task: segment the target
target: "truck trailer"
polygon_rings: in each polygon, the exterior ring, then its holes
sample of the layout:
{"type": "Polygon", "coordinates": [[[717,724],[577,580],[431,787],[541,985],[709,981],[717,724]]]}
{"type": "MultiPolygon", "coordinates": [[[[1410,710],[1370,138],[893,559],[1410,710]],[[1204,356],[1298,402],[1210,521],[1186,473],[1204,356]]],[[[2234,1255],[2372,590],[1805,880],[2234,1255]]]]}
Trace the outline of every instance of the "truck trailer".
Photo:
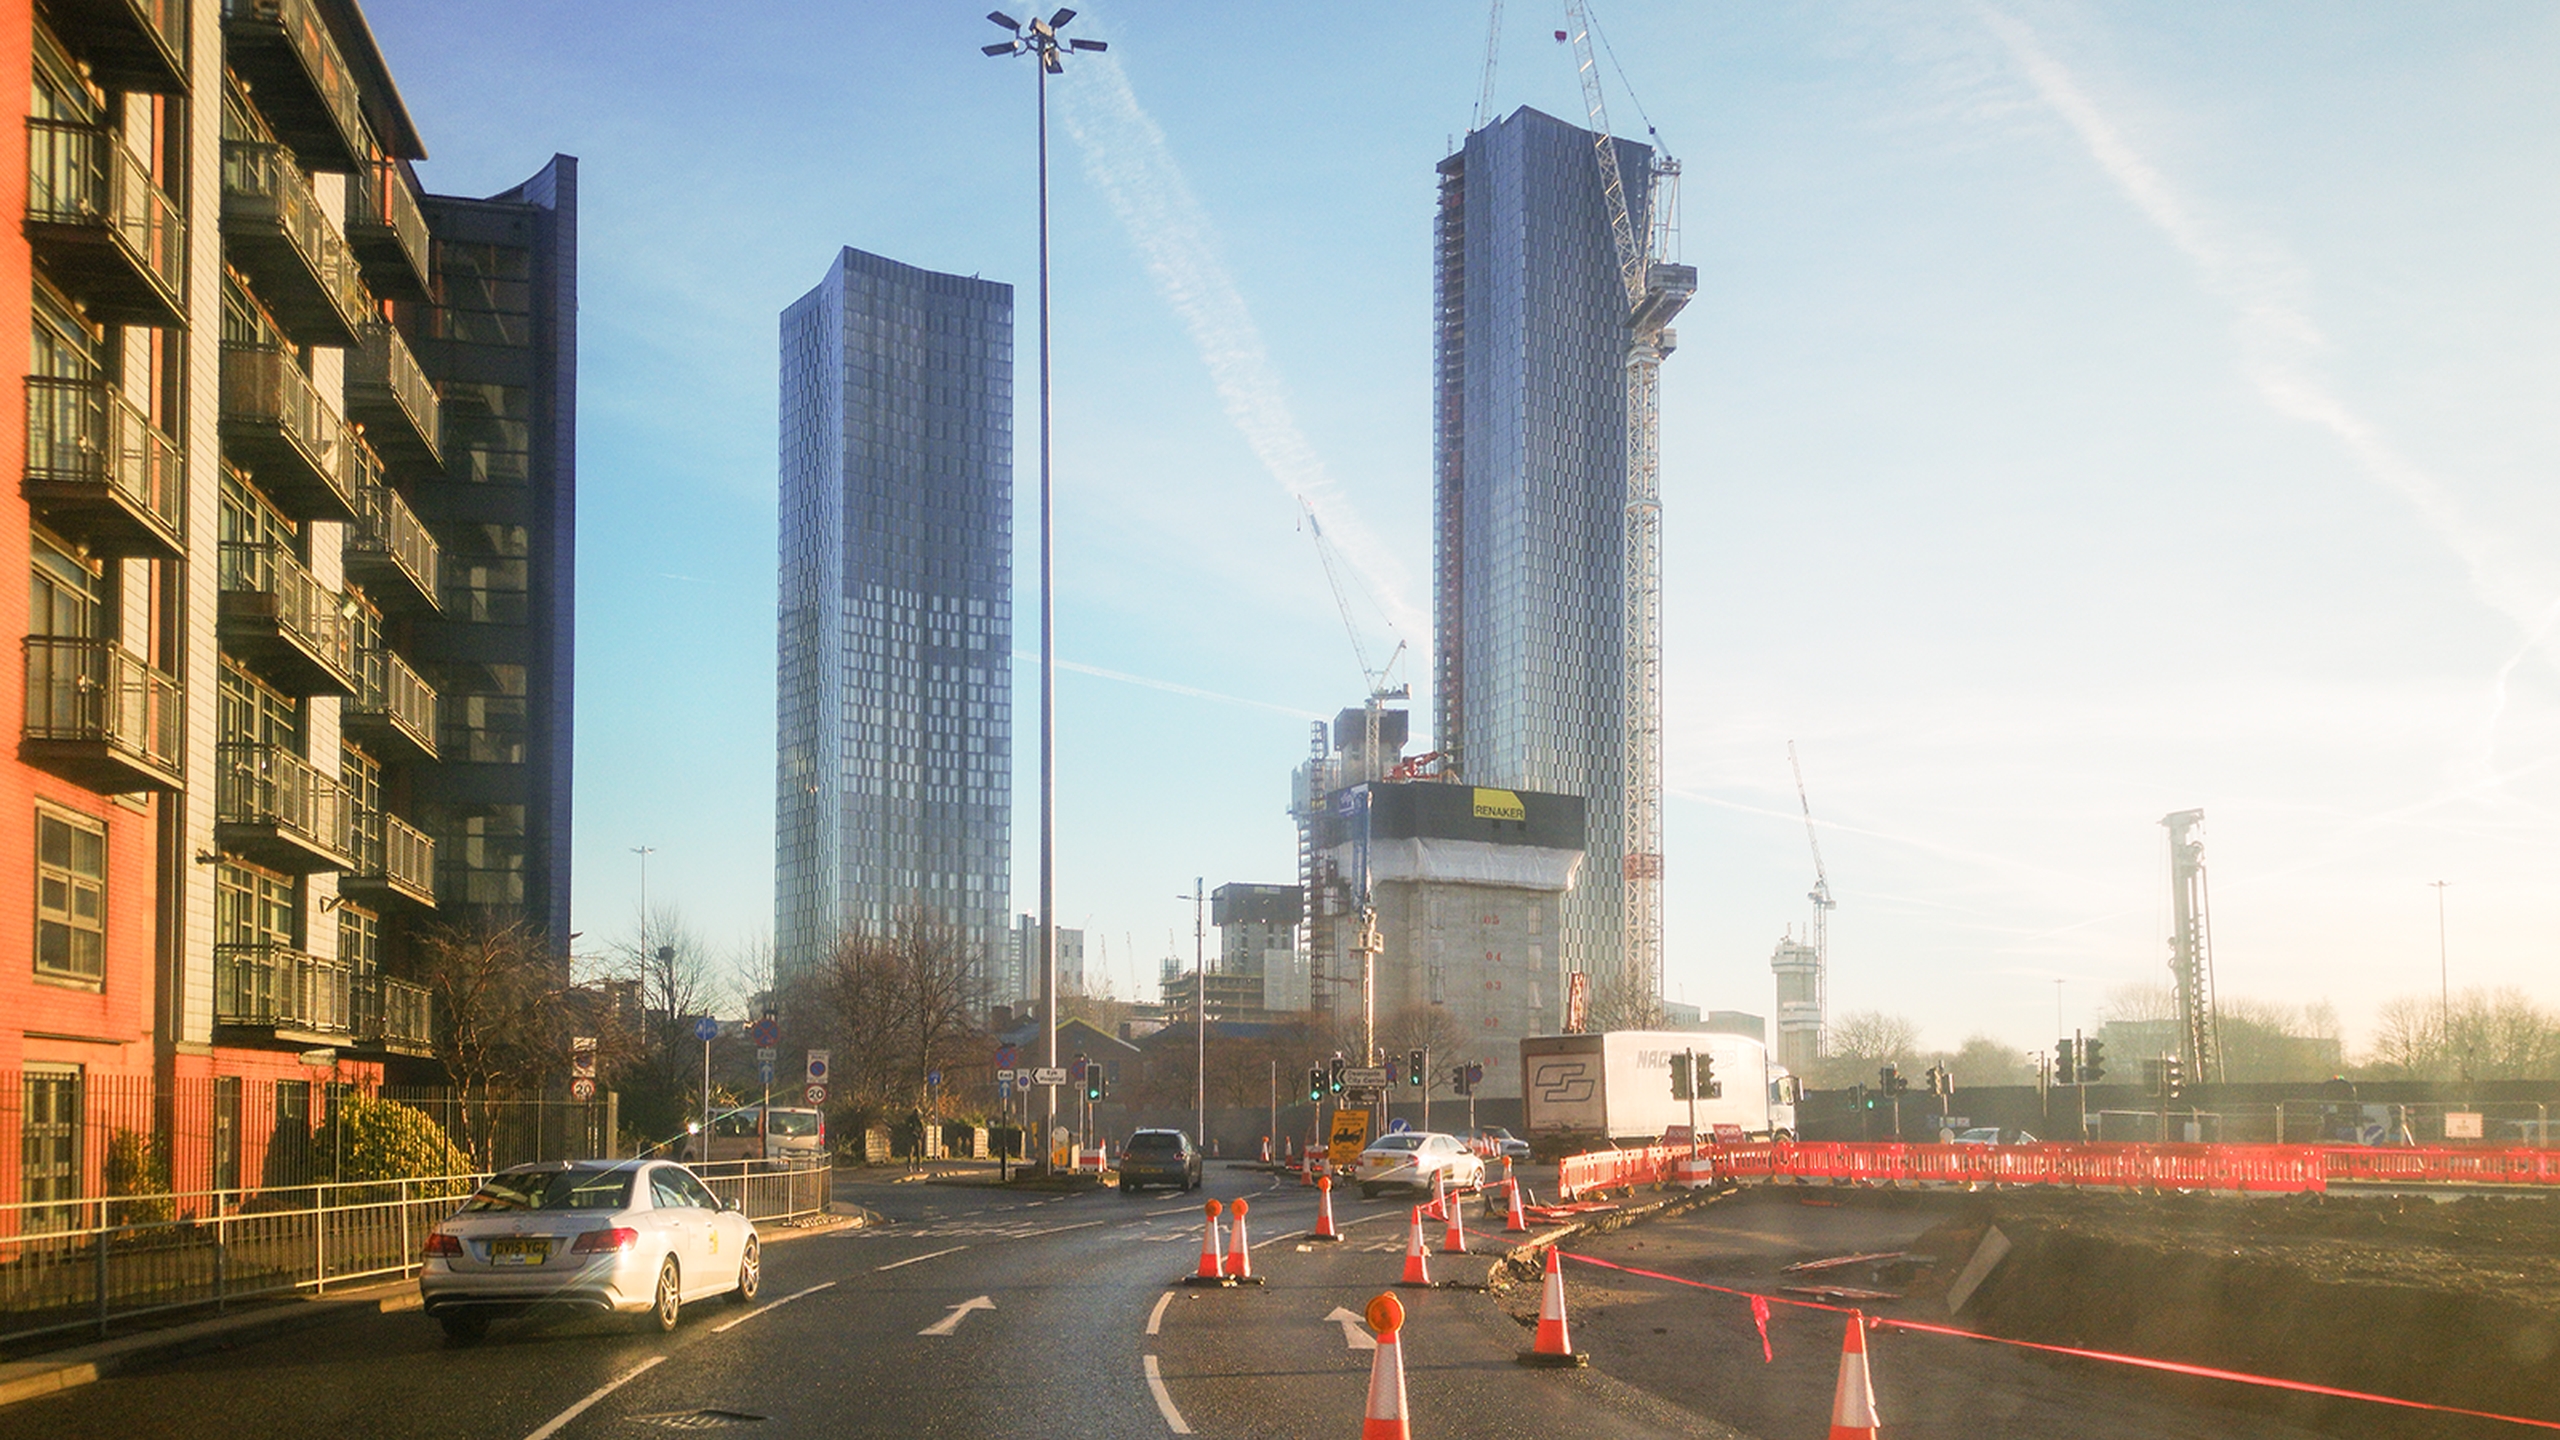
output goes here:
{"type": "Polygon", "coordinates": [[[1723,1033],[1621,1031],[1604,1033],[1525,1037],[1521,1044],[1525,1128],[1533,1144],[1570,1135],[1615,1142],[1648,1142],[1692,1121],[1692,1102],[1673,1096],[1673,1056],[1695,1051],[1720,1094],[1700,1093],[1695,1101],[1694,1120],[1702,1137],[1718,1125],[1736,1126],[1752,1138],[1793,1137],[1798,1084],[1784,1067],[1771,1061],[1766,1046],[1747,1037],[1723,1033]]]}

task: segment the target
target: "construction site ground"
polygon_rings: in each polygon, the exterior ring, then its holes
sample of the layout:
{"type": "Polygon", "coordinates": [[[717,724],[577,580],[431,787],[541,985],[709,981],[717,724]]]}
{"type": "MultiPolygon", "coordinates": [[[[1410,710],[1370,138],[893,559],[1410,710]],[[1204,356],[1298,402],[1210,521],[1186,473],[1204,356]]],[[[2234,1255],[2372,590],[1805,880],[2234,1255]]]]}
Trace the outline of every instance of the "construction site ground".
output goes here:
{"type": "MultiPolygon", "coordinates": [[[[2024,1190],[1976,1192],[1762,1186],[1608,1234],[1569,1237],[1565,1250],[1734,1289],[1792,1298],[1788,1287],[1831,1285],[1881,1294],[1844,1301],[1880,1316],[1947,1324],[1983,1334],[2178,1362],[2560,1422],[2560,1197],[2219,1197],[2024,1190]],[[1995,1227],[2010,1249],[1951,1316],[1948,1289],[1995,1227]],[[1790,1264],[1873,1253],[1907,1257],[1793,1273],[1790,1264]]],[[[1952,1337],[1883,1330],[1869,1338],[1874,1382],[1886,1434],[1956,1440],[2059,1434],[2092,1437],[2467,1437],[2534,1433],[2512,1424],[2264,1389],[1952,1337]]],[[[1772,1305],[1767,1362],[1747,1299],[1566,1261],[1572,1327],[1595,1367],[1683,1409],[1761,1437],[1819,1433],[1833,1393],[1845,1321],[1840,1314],[1772,1305]]],[[[1525,1327],[1536,1319],[1538,1285],[1512,1284],[1498,1300],[1525,1327]]]]}

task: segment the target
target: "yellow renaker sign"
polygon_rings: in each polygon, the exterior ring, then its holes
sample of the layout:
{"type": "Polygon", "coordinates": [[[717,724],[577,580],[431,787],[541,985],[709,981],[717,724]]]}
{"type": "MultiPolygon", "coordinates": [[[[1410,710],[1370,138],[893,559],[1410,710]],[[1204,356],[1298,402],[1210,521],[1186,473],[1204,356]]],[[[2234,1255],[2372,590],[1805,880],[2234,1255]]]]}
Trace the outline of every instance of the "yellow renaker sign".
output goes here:
{"type": "Polygon", "coordinates": [[[1332,1123],[1327,1160],[1336,1169],[1350,1166],[1366,1146],[1370,1114],[1368,1110],[1344,1108],[1335,1112],[1332,1123]]]}
{"type": "Polygon", "coordinates": [[[1473,815],[1477,818],[1517,821],[1526,821],[1525,806],[1516,793],[1508,790],[1477,787],[1473,791],[1473,815]]]}

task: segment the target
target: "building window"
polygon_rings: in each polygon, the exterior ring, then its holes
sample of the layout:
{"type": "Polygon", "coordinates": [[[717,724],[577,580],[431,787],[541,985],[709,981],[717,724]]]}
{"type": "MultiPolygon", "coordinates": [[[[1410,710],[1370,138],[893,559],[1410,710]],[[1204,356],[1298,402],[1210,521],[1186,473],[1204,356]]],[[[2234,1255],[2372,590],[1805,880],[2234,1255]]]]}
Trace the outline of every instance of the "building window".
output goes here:
{"type": "Polygon", "coordinates": [[[377,914],[362,907],[343,903],[338,906],[338,958],[358,974],[378,973],[380,949],[380,921],[377,914]]]}
{"type": "Polygon", "coordinates": [[[80,1073],[77,1068],[28,1065],[22,1078],[21,1200],[34,1207],[26,1212],[25,1225],[30,1230],[62,1229],[74,1224],[76,1208],[66,1203],[79,1198],[81,1124],[80,1073]]]}
{"type": "Polygon", "coordinates": [[[214,1189],[221,1191],[238,1190],[240,1186],[243,1080],[237,1076],[215,1077],[212,1149],[214,1189]]]}
{"type": "Polygon", "coordinates": [[[35,969],[40,975],[98,985],[104,980],[104,828],[100,822],[44,808],[37,813],[37,912],[35,969]]]}
{"type": "Polygon", "coordinates": [[[227,861],[216,869],[215,943],[219,946],[295,946],[299,906],[295,882],[287,877],[227,861]]]}

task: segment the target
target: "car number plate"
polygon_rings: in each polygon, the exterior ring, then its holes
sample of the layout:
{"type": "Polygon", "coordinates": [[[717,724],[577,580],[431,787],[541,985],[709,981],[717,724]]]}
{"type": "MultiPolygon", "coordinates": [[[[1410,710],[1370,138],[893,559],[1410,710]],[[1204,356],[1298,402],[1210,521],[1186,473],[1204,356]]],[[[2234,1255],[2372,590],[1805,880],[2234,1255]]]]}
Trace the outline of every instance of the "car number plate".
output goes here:
{"type": "Polygon", "coordinates": [[[491,1263],[498,1265],[540,1265],[546,1261],[549,1247],[547,1240],[535,1239],[501,1239],[490,1242],[491,1263]]]}

